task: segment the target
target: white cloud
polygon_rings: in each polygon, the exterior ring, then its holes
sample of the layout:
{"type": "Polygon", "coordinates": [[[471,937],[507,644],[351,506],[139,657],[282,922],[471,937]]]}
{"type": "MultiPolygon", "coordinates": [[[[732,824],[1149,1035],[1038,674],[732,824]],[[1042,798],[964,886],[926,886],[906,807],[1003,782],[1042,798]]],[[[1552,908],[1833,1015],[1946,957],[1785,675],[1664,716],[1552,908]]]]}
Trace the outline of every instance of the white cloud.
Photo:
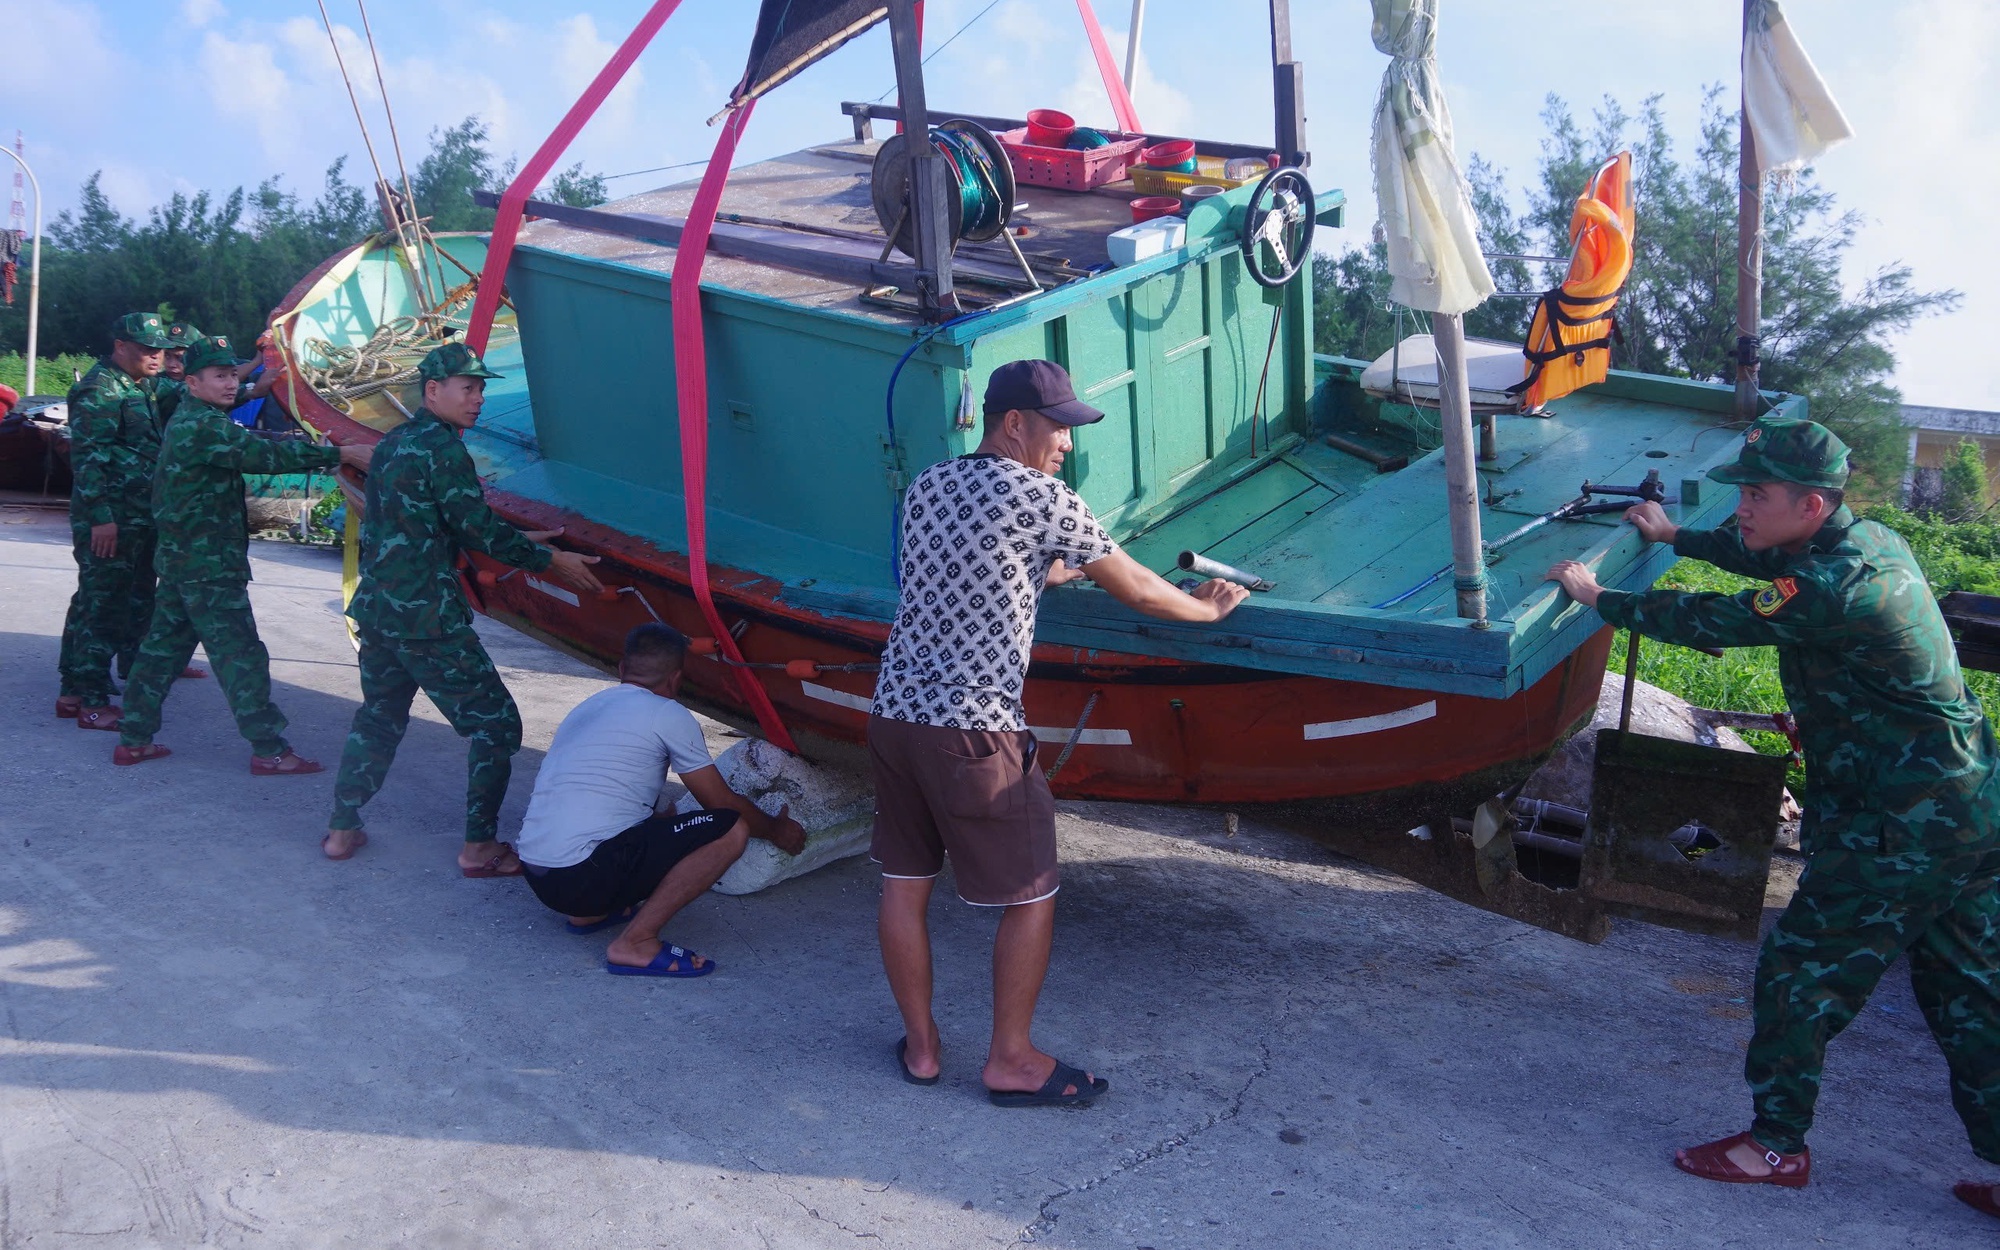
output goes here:
{"type": "Polygon", "coordinates": [[[203,35],[198,61],[211,104],[222,117],[254,127],[267,154],[286,151],[301,137],[298,114],[294,106],[295,81],[278,62],[277,49],[263,42],[240,42],[212,29],[203,35]]]}
{"type": "Polygon", "coordinates": [[[196,28],[204,27],[225,15],[226,11],[220,0],[182,0],[180,8],[182,21],[189,26],[196,28]]]}
{"type": "MultiPolygon", "coordinates": [[[[599,35],[595,22],[588,14],[577,14],[557,23],[559,43],[553,62],[556,84],[565,100],[579,97],[616,52],[617,44],[599,35]]],[[[589,131],[600,146],[608,139],[616,141],[627,138],[636,127],[638,95],[644,81],[644,71],[634,63],[590,120],[589,131]]]]}
{"type": "Polygon", "coordinates": [[[7,32],[6,87],[10,99],[38,92],[58,92],[68,98],[87,99],[121,74],[123,58],[106,47],[98,33],[105,23],[93,7],[64,0],[0,0],[0,30],[7,32]]]}

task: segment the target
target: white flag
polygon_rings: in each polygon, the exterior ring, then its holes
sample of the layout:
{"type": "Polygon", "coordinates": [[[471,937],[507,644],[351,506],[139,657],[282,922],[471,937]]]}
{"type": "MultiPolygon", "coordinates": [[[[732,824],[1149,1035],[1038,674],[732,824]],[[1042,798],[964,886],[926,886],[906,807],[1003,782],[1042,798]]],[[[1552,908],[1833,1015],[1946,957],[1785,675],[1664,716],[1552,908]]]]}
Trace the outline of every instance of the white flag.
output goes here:
{"type": "Polygon", "coordinates": [[[1782,12],[1778,0],[1760,0],[1749,20],[1742,55],[1743,100],[1761,174],[1794,171],[1817,159],[1827,149],[1853,135],[1852,129],[1782,12]]]}

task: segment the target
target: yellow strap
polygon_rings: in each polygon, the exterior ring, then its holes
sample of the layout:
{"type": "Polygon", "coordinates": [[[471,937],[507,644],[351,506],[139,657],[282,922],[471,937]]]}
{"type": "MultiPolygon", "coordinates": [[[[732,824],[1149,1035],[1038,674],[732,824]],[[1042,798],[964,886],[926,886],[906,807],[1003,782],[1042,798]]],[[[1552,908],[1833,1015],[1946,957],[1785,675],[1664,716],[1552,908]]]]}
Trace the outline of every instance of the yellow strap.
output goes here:
{"type": "MultiPolygon", "coordinates": [[[[342,579],[341,583],[343,611],[350,606],[358,585],[360,522],[359,510],[349,499],[344,508],[344,526],[342,552],[342,579]]],[[[358,633],[353,619],[343,615],[350,642],[358,652],[358,633]]]]}

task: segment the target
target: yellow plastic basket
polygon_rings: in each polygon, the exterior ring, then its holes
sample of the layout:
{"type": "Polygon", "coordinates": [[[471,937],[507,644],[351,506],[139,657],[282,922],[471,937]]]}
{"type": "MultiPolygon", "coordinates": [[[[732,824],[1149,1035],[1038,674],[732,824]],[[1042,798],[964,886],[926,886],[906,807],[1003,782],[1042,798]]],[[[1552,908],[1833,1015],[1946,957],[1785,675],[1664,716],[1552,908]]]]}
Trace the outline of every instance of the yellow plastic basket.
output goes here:
{"type": "Polygon", "coordinates": [[[1127,172],[1136,192],[1145,195],[1169,195],[1178,197],[1187,187],[1195,185],[1217,185],[1229,190],[1244,185],[1246,180],[1233,180],[1224,176],[1225,159],[1221,157],[1197,156],[1197,170],[1191,173],[1155,170],[1136,165],[1129,168],[1127,172]]]}

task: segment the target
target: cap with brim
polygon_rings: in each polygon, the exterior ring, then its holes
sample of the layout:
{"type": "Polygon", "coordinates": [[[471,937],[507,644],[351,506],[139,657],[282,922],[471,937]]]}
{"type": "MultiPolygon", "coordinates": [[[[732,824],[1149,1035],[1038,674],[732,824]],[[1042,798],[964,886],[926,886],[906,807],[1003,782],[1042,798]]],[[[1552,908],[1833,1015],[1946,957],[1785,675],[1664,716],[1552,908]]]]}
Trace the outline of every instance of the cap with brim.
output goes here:
{"type": "Polygon", "coordinates": [[[135,313],[126,314],[113,322],[110,336],[115,340],[130,341],[147,349],[164,349],[182,346],[169,337],[167,326],[157,313],[135,313]]]}
{"type": "Polygon", "coordinates": [[[462,376],[493,379],[505,376],[487,368],[476,352],[463,343],[450,343],[435,348],[425,356],[418,366],[419,378],[426,381],[462,376]]]}
{"type": "Polygon", "coordinates": [[[184,368],[190,374],[205,368],[218,365],[226,365],[233,368],[241,364],[229,339],[224,336],[213,336],[197,340],[188,346],[184,359],[184,368]]]}
{"type": "Polygon", "coordinates": [[[1061,424],[1079,426],[1095,423],[1105,417],[1103,412],[1077,399],[1070,376],[1060,364],[1046,360],[1011,361],[996,368],[988,380],[983,409],[990,414],[1013,410],[1034,411],[1061,424]]]}
{"type": "Polygon", "coordinates": [[[205,337],[196,327],[184,322],[174,322],[168,329],[167,334],[171,348],[186,348],[205,337]]]}
{"type": "Polygon", "coordinates": [[[1708,479],[1727,485],[1745,485],[1776,481],[1824,489],[1844,490],[1850,475],[1848,446],[1830,430],[1815,421],[1769,416],[1757,420],[1745,434],[1743,447],[1734,463],[1714,467],[1707,472],[1708,479]]]}

